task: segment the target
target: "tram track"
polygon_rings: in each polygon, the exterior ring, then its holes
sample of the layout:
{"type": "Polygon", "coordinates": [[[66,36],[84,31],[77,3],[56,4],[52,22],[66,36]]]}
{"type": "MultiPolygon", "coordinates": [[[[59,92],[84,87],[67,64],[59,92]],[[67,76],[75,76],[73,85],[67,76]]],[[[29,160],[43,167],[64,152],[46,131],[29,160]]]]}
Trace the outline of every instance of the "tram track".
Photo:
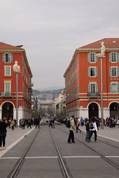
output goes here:
{"type": "MultiPolygon", "coordinates": [[[[34,135],[32,139],[24,151],[21,156],[16,158],[17,160],[15,164],[14,165],[11,170],[6,177],[7,178],[14,178],[19,177],[19,174],[22,170],[22,168],[25,162],[28,158],[27,156],[29,152],[29,151],[37,137],[39,133],[40,129],[38,129],[36,133],[34,135]]],[[[67,164],[62,155],[61,150],[55,140],[51,132],[51,129],[49,129],[50,136],[56,152],[57,153],[57,157],[56,159],[58,160],[58,164],[63,178],[72,178],[72,176],[68,168],[67,164]]]]}
{"type": "Polygon", "coordinates": [[[118,149],[119,151],[119,146],[114,145],[108,142],[109,141],[103,141],[105,140],[98,139],[100,142],[112,147],[118,149]]]}
{"type": "MultiPolygon", "coordinates": [[[[71,170],[71,168],[69,169],[67,161],[67,157],[62,155],[63,151],[62,148],[58,141],[57,142],[56,138],[54,134],[54,131],[50,127],[49,130],[49,135],[51,139],[53,145],[53,149],[54,147],[57,154],[57,158],[55,155],[55,160],[56,158],[58,163],[60,170],[61,175],[62,173],[62,177],[67,178],[71,178],[73,177],[70,170],[71,170]]],[[[18,159],[14,165],[12,169],[6,177],[7,178],[16,178],[17,176],[19,177],[21,170],[22,172],[23,166],[24,164],[27,159],[29,159],[29,157],[27,157],[28,153],[29,153],[30,149],[32,146],[39,133],[40,129],[39,129],[35,131],[35,132],[32,136],[32,138],[26,147],[26,148],[20,157],[17,157],[18,159]]],[[[111,157],[109,157],[92,147],[92,144],[89,144],[84,141],[82,141],[75,137],[75,138],[77,142],[78,143],[82,144],[90,150],[94,152],[103,160],[118,171],[119,171],[119,164],[114,161],[109,158],[111,157]]],[[[114,146],[115,149],[119,149],[118,146],[116,146],[110,143],[107,143],[108,146],[114,146]]],[[[68,132],[67,132],[62,129],[57,129],[61,132],[63,132],[68,135],[68,132]]],[[[104,140],[103,142],[106,144],[106,143],[104,140]]],[[[84,134],[85,133],[81,134],[84,135],[84,134]]],[[[39,156],[38,160],[40,158],[39,156]]],[[[98,140],[100,141],[99,138],[98,140]]]]}
{"type": "MultiPolygon", "coordinates": [[[[100,142],[112,147],[118,149],[119,151],[119,146],[115,145],[112,144],[105,140],[101,140],[99,135],[98,137],[98,141],[100,141],[100,142]]],[[[83,133],[81,134],[85,136],[85,134],[83,133]]]]}
{"type": "Polygon", "coordinates": [[[70,178],[74,177],[72,176],[70,171],[67,165],[67,164],[64,159],[62,155],[62,152],[60,147],[59,146],[56,142],[53,135],[52,134],[51,130],[49,129],[50,134],[52,141],[52,142],[54,146],[58,157],[58,161],[60,169],[64,178],[70,178]]]}
{"type": "Polygon", "coordinates": [[[26,159],[25,158],[28,153],[30,149],[37,137],[40,131],[40,130],[39,128],[33,137],[30,143],[24,151],[21,156],[17,161],[12,169],[9,173],[6,178],[16,178],[18,175],[20,171],[21,170],[24,163],[26,159]]]}
{"type": "MultiPolygon", "coordinates": [[[[101,153],[95,149],[90,146],[88,146],[90,145],[86,143],[82,141],[81,141],[77,138],[75,136],[75,140],[79,143],[83,145],[89,149],[90,150],[94,152],[99,156],[101,156],[99,157],[114,168],[119,171],[119,164],[113,161],[107,157],[108,156],[101,153]]],[[[110,146],[114,146],[114,148],[119,149],[118,146],[113,145],[108,143],[107,145],[110,146]]],[[[68,133],[67,132],[62,130],[64,133],[68,135],[68,133]]]]}
{"type": "Polygon", "coordinates": [[[90,150],[94,152],[98,155],[99,155],[101,159],[102,159],[116,169],[119,170],[119,164],[118,164],[110,159],[105,155],[101,153],[87,144],[83,142],[76,138],[75,138],[78,142],[84,145],[90,149],[90,150]]]}

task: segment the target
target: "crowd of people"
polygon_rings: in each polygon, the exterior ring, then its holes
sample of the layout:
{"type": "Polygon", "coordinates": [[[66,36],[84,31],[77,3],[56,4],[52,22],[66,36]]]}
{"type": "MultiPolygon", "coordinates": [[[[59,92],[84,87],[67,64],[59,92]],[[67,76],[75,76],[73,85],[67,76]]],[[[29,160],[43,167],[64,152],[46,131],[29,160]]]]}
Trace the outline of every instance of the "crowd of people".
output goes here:
{"type": "Polygon", "coordinates": [[[96,143],[97,139],[97,132],[99,129],[101,124],[103,124],[103,126],[112,128],[116,126],[116,124],[119,128],[119,118],[111,117],[105,119],[107,120],[101,120],[101,118],[93,117],[89,119],[87,118],[84,119],[82,116],[79,120],[76,116],[75,118],[72,114],[72,116],[66,119],[65,122],[66,125],[69,129],[68,143],[75,143],[74,136],[74,131],[78,132],[79,131],[81,132],[80,126],[85,126],[86,131],[86,135],[85,140],[88,142],[90,142],[93,135],[94,135],[94,140],[96,143]],[[70,122],[69,123],[69,124],[66,123],[70,122]]]}
{"type": "Polygon", "coordinates": [[[117,124],[119,127],[119,118],[111,117],[107,117],[109,118],[106,118],[105,122],[105,126],[112,128],[116,126],[117,124]]]}
{"type": "Polygon", "coordinates": [[[32,128],[32,126],[35,126],[35,128],[40,128],[41,117],[40,116],[33,118],[29,119],[25,119],[24,117],[24,119],[20,119],[19,124],[20,127],[24,129],[27,128],[32,128]]]}
{"type": "MultiPolygon", "coordinates": [[[[94,140],[96,143],[97,139],[97,131],[99,130],[100,124],[102,121],[102,120],[96,117],[93,117],[89,119],[87,118],[83,119],[82,116],[79,120],[78,117],[74,117],[73,115],[71,116],[65,120],[65,124],[67,128],[68,126],[69,132],[68,138],[67,141],[69,143],[75,143],[75,141],[74,132],[78,133],[79,132],[81,133],[82,131],[80,126],[85,126],[86,133],[85,136],[85,140],[86,142],[90,142],[92,138],[93,134],[94,136],[94,140]]],[[[0,149],[3,148],[1,149],[5,148],[5,142],[7,131],[7,127],[12,128],[10,129],[14,130],[16,126],[17,128],[17,123],[15,119],[10,119],[2,118],[2,120],[0,120],[0,149]]],[[[40,128],[41,121],[41,117],[39,115],[38,117],[30,119],[20,119],[19,122],[19,127],[21,127],[23,129],[28,128],[32,128],[32,126],[35,126],[35,128],[40,128]]],[[[114,117],[110,117],[105,120],[103,120],[103,125],[111,128],[118,124],[119,127],[119,119],[115,119],[114,117]]],[[[55,128],[55,121],[58,119],[55,117],[51,117],[49,118],[48,119],[48,123],[49,127],[54,128],[55,128]]]]}
{"type": "MultiPolygon", "coordinates": [[[[79,120],[76,116],[75,118],[72,114],[72,116],[66,119],[65,122],[66,125],[69,129],[69,134],[67,142],[70,143],[75,143],[74,137],[74,133],[76,130],[76,132],[80,131],[81,132],[80,126],[85,126],[86,132],[85,140],[88,142],[90,142],[92,138],[93,134],[94,136],[94,140],[96,143],[97,139],[97,131],[99,130],[102,120],[100,118],[94,117],[93,117],[89,119],[87,118],[83,119],[82,116],[79,120]]],[[[114,118],[108,118],[105,120],[103,120],[103,126],[111,127],[115,127],[115,126],[119,121],[119,120],[118,120],[114,118]]]]}
{"type": "Polygon", "coordinates": [[[0,121],[0,150],[4,150],[5,149],[6,141],[7,131],[7,127],[12,130],[16,129],[14,128],[18,126],[20,127],[24,129],[26,128],[24,127],[31,128],[32,128],[33,124],[35,127],[35,128],[39,128],[40,126],[40,124],[41,118],[39,117],[31,119],[21,119],[20,118],[19,123],[17,126],[17,123],[15,119],[8,119],[5,117],[3,117],[0,121]]]}

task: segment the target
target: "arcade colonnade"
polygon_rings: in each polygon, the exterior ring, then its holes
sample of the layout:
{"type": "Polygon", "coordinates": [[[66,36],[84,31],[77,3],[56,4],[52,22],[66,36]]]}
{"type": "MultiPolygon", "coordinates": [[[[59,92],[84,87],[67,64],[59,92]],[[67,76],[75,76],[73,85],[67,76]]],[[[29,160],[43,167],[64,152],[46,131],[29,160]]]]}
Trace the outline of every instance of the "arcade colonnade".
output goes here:
{"type": "MultiPolygon", "coordinates": [[[[74,116],[80,118],[78,117],[82,118],[80,117],[86,118],[90,118],[94,116],[99,117],[97,118],[101,118],[101,108],[99,104],[100,103],[95,102],[92,102],[88,103],[87,107],[74,108],[70,110],[67,111],[67,112],[69,116],[74,115],[74,116]]],[[[110,102],[108,106],[109,107],[104,107],[103,109],[103,113],[104,119],[109,118],[107,117],[112,117],[119,118],[119,102],[115,101],[114,102],[110,102]]]]}
{"type": "MultiPolygon", "coordinates": [[[[14,103],[10,101],[7,101],[3,102],[0,106],[0,120],[2,117],[6,117],[7,119],[11,118],[12,119],[16,119],[16,109],[14,103]]],[[[19,120],[24,118],[27,119],[31,118],[31,111],[30,113],[29,109],[21,107],[18,107],[18,123],[19,121],[19,120]]]]}

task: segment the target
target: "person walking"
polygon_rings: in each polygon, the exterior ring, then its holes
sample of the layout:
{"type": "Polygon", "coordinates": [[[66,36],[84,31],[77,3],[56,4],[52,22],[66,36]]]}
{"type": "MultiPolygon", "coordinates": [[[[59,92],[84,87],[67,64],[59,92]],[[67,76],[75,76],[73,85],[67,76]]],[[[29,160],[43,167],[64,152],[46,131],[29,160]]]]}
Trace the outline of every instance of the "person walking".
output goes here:
{"type": "Polygon", "coordinates": [[[32,125],[31,127],[32,123],[32,119],[31,121],[30,117],[27,121],[27,128],[32,128],[32,125]]]}
{"type": "Polygon", "coordinates": [[[76,129],[76,133],[78,133],[78,129],[79,130],[81,134],[81,129],[79,128],[80,124],[80,121],[77,117],[75,118],[74,119],[76,129]]]}
{"type": "Polygon", "coordinates": [[[37,116],[34,120],[35,129],[36,128],[40,128],[40,122],[41,120],[40,115],[38,118],[37,116]]]}
{"type": "Polygon", "coordinates": [[[15,127],[15,120],[13,118],[11,121],[10,127],[13,131],[15,127]]]}
{"type": "Polygon", "coordinates": [[[87,117],[85,120],[86,135],[85,140],[87,142],[91,141],[89,140],[90,136],[90,133],[89,120],[87,117]]]}
{"type": "Polygon", "coordinates": [[[5,143],[6,139],[7,127],[7,119],[6,121],[4,117],[1,121],[0,119],[0,150],[5,149],[5,147],[6,141],[5,143]]]}
{"type": "Polygon", "coordinates": [[[69,130],[68,143],[72,143],[70,142],[75,143],[74,135],[75,125],[74,116],[70,117],[70,125],[69,130]]]}
{"type": "Polygon", "coordinates": [[[96,122],[95,118],[92,118],[92,119],[89,125],[90,129],[90,133],[89,140],[90,141],[93,134],[94,134],[94,140],[96,143],[97,139],[97,129],[98,131],[96,122]]]}

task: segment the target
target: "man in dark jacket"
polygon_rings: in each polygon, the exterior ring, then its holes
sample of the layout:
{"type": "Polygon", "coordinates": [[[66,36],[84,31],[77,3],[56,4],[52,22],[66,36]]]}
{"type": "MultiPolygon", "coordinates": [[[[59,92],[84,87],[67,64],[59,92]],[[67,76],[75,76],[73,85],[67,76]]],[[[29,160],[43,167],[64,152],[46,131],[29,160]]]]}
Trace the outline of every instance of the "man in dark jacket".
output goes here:
{"type": "Polygon", "coordinates": [[[0,120],[0,149],[5,148],[5,143],[7,130],[7,121],[3,118],[4,119],[0,120]]]}
{"type": "Polygon", "coordinates": [[[88,143],[90,140],[90,126],[89,119],[87,117],[85,120],[86,135],[85,139],[88,143]]]}

